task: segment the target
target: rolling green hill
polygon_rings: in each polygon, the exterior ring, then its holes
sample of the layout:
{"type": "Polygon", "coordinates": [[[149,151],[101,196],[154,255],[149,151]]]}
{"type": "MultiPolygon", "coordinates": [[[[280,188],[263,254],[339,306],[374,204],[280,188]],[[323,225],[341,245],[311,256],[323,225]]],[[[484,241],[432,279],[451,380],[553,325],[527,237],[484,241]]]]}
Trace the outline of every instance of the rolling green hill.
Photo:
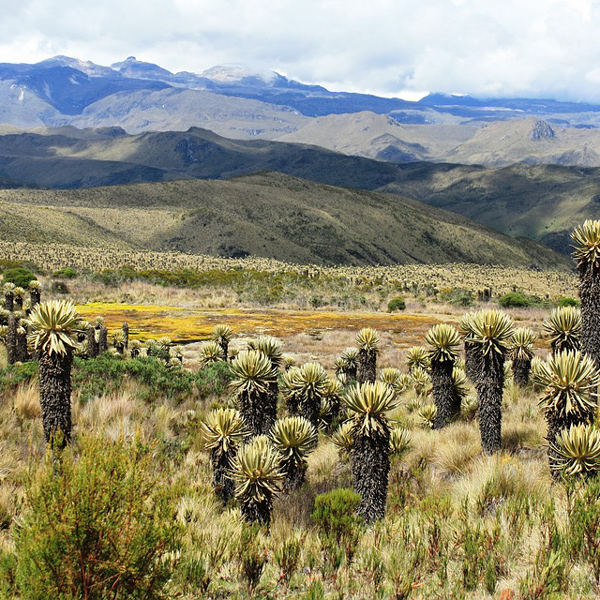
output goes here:
{"type": "Polygon", "coordinates": [[[465,262],[511,266],[569,269],[572,265],[568,259],[530,240],[514,239],[474,223],[462,217],[400,196],[326,186],[276,173],[263,173],[229,180],[188,180],[160,183],[67,190],[44,190],[22,189],[1,191],[0,235],[2,239],[65,242],[89,246],[144,248],[155,250],[180,250],[193,253],[232,257],[251,255],[298,263],[362,265],[380,264],[465,262]]]}

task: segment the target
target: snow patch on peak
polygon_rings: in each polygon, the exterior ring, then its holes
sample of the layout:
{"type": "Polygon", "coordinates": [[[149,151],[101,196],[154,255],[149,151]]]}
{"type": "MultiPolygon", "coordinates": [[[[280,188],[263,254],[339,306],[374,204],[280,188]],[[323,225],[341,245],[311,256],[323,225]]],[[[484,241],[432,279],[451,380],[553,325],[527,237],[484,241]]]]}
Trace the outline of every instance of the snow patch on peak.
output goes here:
{"type": "Polygon", "coordinates": [[[242,64],[237,63],[229,64],[215,66],[202,72],[199,76],[225,84],[232,84],[237,83],[246,78],[254,78],[262,80],[264,83],[269,84],[282,76],[273,71],[269,70],[260,70],[252,69],[242,64]]]}

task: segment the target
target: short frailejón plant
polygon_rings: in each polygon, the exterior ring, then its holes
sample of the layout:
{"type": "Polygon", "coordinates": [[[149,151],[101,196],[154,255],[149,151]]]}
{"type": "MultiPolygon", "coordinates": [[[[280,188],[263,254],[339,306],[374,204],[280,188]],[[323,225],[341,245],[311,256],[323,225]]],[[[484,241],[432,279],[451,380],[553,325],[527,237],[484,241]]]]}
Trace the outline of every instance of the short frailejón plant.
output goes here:
{"type": "Polygon", "coordinates": [[[217,343],[213,341],[209,341],[202,344],[199,351],[199,356],[200,362],[203,367],[223,360],[223,351],[222,347],[217,343]]]}
{"type": "Polygon", "coordinates": [[[328,389],[329,379],[323,367],[319,363],[311,362],[303,365],[294,373],[288,384],[291,392],[297,401],[297,406],[298,414],[307,419],[317,430],[320,424],[321,404],[324,396],[328,389]]]}
{"type": "Polygon", "coordinates": [[[578,425],[571,425],[568,429],[564,429],[559,432],[551,446],[551,450],[555,457],[553,468],[556,472],[567,477],[580,476],[587,477],[596,475],[600,470],[600,431],[590,424],[580,424],[578,425]]]}
{"type": "Polygon", "coordinates": [[[378,346],[380,339],[379,333],[371,328],[364,328],[359,331],[356,340],[358,351],[358,360],[357,379],[358,383],[375,382],[376,378],[376,374],[377,356],[379,351],[378,346]]]}
{"type": "Polygon", "coordinates": [[[266,436],[258,436],[249,443],[240,448],[233,460],[230,475],[235,483],[235,496],[240,501],[243,518],[250,523],[270,524],[273,500],[281,491],[284,475],[280,468],[281,456],[273,447],[266,436]]]}
{"type": "Polygon", "coordinates": [[[231,370],[233,378],[231,385],[237,399],[240,411],[250,435],[255,436],[268,433],[276,420],[276,416],[271,405],[271,386],[277,376],[277,372],[268,358],[260,352],[252,350],[239,353],[235,360],[231,364],[231,370]]]}
{"type": "Polygon", "coordinates": [[[536,336],[534,332],[527,328],[516,328],[510,341],[510,356],[512,360],[512,367],[514,382],[520,387],[524,387],[528,384],[531,367],[531,363],[534,353],[533,349],[536,336]]]}
{"type": "Polygon", "coordinates": [[[229,344],[233,336],[233,330],[228,324],[219,324],[214,327],[211,334],[212,340],[220,346],[222,356],[224,361],[228,361],[229,357],[229,344]]]}
{"type": "Polygon", "coordinates": [[[455,393],[455,388],[453,384],[452,375],[457,354],[460,343],[460,336],[453,326],[445,324],[439,324],[432,327],[427,333],[425,339],[430,348],[428,354],[432,384],[432,391],[434,402],[437,408],[436,415],[433,425],[434,430],[443,428],[460,414],[460,405],[461,397],[455,393]]]}
{"type": "Polygon", "coordinates": [[[564,351],[580,349],[581,322],[581,314],[580,309],[572,306],[558,307],[551,312],[549,318],[545,321],[543,326],[545,331],[549,337],[553,353],[564,351]]]}
{"type": "Polygon", "coordinates": [[[572,425],[587,424],[592,421],[598,406],[598,386],[600,382],[600,374],[589,356],[582,354],[578,351],[563,351],[548,357],[547,361],[536,361],[532,370],[532,375],[535,382],[543,388],[543,395],[539,402],[548,423],[549,460],[552,470],[556,466],[558,457],[554,451],[554,445],[559,432],[568,429],[572,425]]]}
{"type": "Polygon", "coordinates": [[[368,382],[351,388],[343,398],[349,413],[352,426],[350,434],[353,440],[351,450],[353,482],[355,491],[361,495],[361,503],[358,511],[367,523],[384,518],[390,465],[389,453],[391,428],[387,414],[397,406],[396,396],[391,387],[381,382],[370,383],[368,382]]]}
{"type": "Polygon", "coordinates": [[[232,461],[243,441],[245,435],[244,422],[239,411],[229,408],[219,408],[210,412],[201,426],[206,444],[206,448],[210,450],[213,470],[213,485],[216,495],[225,503],[233,498],[234,490],[233,480],[229,477],[232,461]]]}
{"type": "Polygon", "coordinates": [[[39,358],[40,380],[40,400],[44,433],[46,441],[54,448],[63,448],[71,440],[71,369],[74,350],[77,348],[76,336],[81,330],[81,318],[73,303],[61,300],[41,303],[30,313],[29,322],[33,331],[30,337],[30,341],[39,358]]]}
{"type": "Polygon", "coordinates": [[[300,488],[304,482],[307,468],[307,457],[317,444],[317,431],[307,419],[297,416],[277,420],[270,434],[271,441],[274,447],[281,455],[280,468],[285,475],[284,489],[291,490],[300,488]]]}

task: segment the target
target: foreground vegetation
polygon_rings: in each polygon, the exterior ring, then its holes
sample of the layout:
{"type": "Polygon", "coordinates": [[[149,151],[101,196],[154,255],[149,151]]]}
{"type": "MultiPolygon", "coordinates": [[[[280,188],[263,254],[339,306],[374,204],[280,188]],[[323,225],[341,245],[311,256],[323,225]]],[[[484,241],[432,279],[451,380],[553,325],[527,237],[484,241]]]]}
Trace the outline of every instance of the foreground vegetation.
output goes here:
{"type": "MultiPolygon", "coordinates": [[[[213,341],[203,344],[192,361],[167,340],[129,343],[129,326],[113,334],[114,350],[107,350],[108,331],[102,319],[83,324],[71,302],[40,302],[40,285],[32,280],[29,318],[21,320],[25,290],[9,281],[4,288],[7,326],[2,332],[9,365],[0,370],[0,425],[2,449],[0,468],[0,595],[9,598],[400,598],[495,597],[504,598],[596,597],[600,589],[600,551],[596,541],[600,515],[600,438],[596,426],[599,379],[594,346],[580,354],[590,339],[590,301],[584,295],[581,313],[564,297],[550,314],[552,299],[523,291],[535,314],[543,313],[543,330],[553,354],[545,362],[534,331],[515,327],[511,316],[490,308],[491,293],[481,293],[484,310],[466,312],[465,307],[479,301],[476,294],[455,293],[460,333],[451,325],[436,324],[410,349],[381,354],[382,335],[363,327],[355,338],[356,348],[346,348],[327,370],[312,359],[296,366],[301,353],[268,336],[238,341],[227,324],[213,329],[213,341]],[[27,328],[35,363],[20,344],[27,328]]],[[[381,307],[391,303],[389,283],[352,274],[347,283],[366,286],[381,307]]],[[[579,257],[579,267],[594,297],[596,250],[579,257]]],[[[73,285],[79,274],[62,268],[59,278],[73,285]]],[[[429,307],[447,291],[431,290],[429,307]]],[[[90,271],[78,293],[97,277],[90,271]]],[[[5,279],[26,275],[5,270],[5,279]]],[[[300,281],[321,278],[307,272],[300,281]]]]}

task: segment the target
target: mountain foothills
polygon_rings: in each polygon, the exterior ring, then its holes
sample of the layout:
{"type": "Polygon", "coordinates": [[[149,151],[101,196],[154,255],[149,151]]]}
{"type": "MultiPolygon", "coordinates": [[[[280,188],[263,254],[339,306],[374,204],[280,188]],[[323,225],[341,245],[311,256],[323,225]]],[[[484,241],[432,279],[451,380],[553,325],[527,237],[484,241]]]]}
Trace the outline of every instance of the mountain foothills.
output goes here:
{"type": "Polygon", "coordinates": [[[490,167],[431,163],[425,162],[393,163],[346,155],[314,146],[259,140],[232,140],[195,127],[186,132],[150,132],[131,136],[119,128],[77,130],[73,126],[36,133],[6,133],[0,136],[0,173],[4,187],[82,188],[203,178],[224,179],[267,171],[277,172],[332,186],[394,193],[454,212],[510,235],[532,238],[564,253],[569,253],[569,233],[576,224],[596,215],[600,194],[600,169],[592,168],[518,164],[506,167],[490,167]]]}
{"type": "Polygon", "coordinates": [[[456,214],[424,205],[395,194],[385,194],[327,186],[275,173],[264,173],[227,180],[188,180],[160,183],[67,190],[40,190],[30,189],[0,190],[0,238],[5,240],[59,242],[85,246],[163,250],[176,250],[227,257],[259,256],[306,264],[334,265],[339,264],[355,265],[460,262],[569,270],[571,261],[540,244],[526,239],[515,239],[479,225],[456,214]]]}

